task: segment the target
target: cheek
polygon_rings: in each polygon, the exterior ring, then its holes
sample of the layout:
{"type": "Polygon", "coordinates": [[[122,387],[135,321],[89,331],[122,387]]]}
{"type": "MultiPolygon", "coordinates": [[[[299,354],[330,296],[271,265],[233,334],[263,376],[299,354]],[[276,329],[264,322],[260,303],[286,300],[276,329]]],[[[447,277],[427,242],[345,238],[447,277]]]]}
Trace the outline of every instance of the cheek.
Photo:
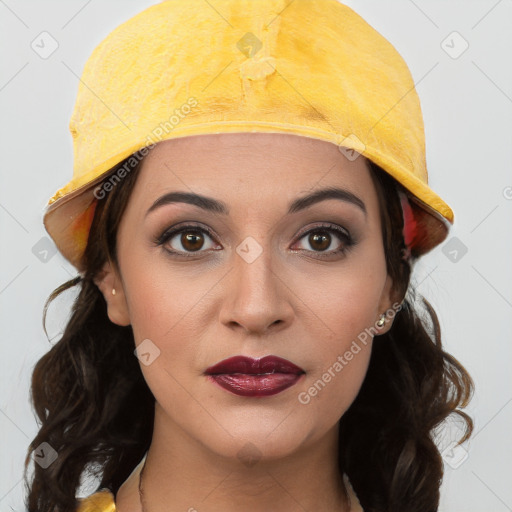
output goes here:
{"type": "MultiPolygon", "coordinates": [[[[183,330],[192,329],[197,309],[201,307],[201,303],[208,288],[208,272],[204,278],[181,272],[173,272],[165,262],[148,264],[147,255],[143,254],[139,257],[134,253],[123,269],[127,288],[126,293],[129,312],[136,341],[153,337],[157,340],[178,338],[177,333],[183,334],[183,330]]],[[[153,260],[158,259],[153,256],[153,260]]]]}
{"type": "Polygon", "coordinates": [[[126,284],[126,297],[136,345],[148,339],[156,346],[155,351],[158,355],[153,364],[140,366],[154,394],[158,394],[160,388],[168,395],[170,389],[169,385],[176,381],[187,385],[194,378],[202,373],[204,364],[201,360],[201,345],[207,337],[206,330],[212,319],[207,310],[208,292],[218,280],[218,276],[213,276],[211,272],[206,272],[201,276],[170,271],[168,265],[155,263],[151,265],[140,263],[146,259],[135,256],[125,263],[124,273],[126,284]]]}
{"type": "Polygon", "coordinates": [[[297,398],[299,406],[302,410],[301,416],[307,421],[311,422],[311,429],[321,434],[337,423],[343,416],[356,398],[358,394],[365,377],[371,352],[371,341],[366,345],[359,343],[333,357],[330,363],[317,373],[311,374],[298,393],[297,398]]]}
{"type": "Polygon", "coordinates": [[[387,276],[385,266],[376,260],[373,264],[363,264],[354,260],[350,265],[341,266],[335,271],[329,269],[324,272],[317,272],[313,278],[305,276],[299,280],[295,280],[294,285],[306,305],[311,310],[309,315],[313,321],[312,326],[318,324],[318,333],[319,339],[324,339],[328,342],[328,346],[332,346],[333,340],[346,340],[354,338],[360,333],[375,323],[380,312],[378,310],[387,276]]]}
{"type": "Polygon", "coordinates": [[[307,292],[307,304],[312,310],[304,327],[308,334],[305,338],[315,340],[314,351],[308,348],[308,358],[311,362],[307,377],[298,391],[298,401],[308,410],[308,414],[323,418],[324,424],[334,424],[345,412],[357,396],[366,374],[371,354],[372,340],[382,291],[386,278],[385,267],[376,260],[372,266],[355,264],[327,274],[316,276],[315,286],[307,292]]]}
{"type": "Polygon", "coordinates": [[[167,286],[161,279],[153,279],[147,273],[141,274],[141,279],[130,286],[130,314],[135,340],[139,353],[149,352],[151,360],[147,366],[139,354],[141,370],[148,385],[157,402],[161,404],[170,417],[186,416],[190,414],[197,415],[198,411],[186,390],[191,390],[200,372],[197,356],[199,349],[200,338],[194,314],[203,293],[196,293],[188,287],[187,294],[173,288],[174,282],[167,286]],[[143,349],[143,342],[148,349],[143,349]]]}
{"type": "Polygon", "coordinates": [[[313,298],[315,304],[322,305],[319,312],[320,321],[312,316],[312,325],[309,329],[307,339],[317,339],[314,349],[308,348],[308,358],[311,362],[307,371],[307,377],[298,391],[298,402],[307,409],[307,414],[311,417],[322,418],[322,424],[328,426],[337,422],[355,400],[366,375],[372,348],[372,330],[375,320],[374,314],[377,304],[376,294],[368,293],[368,288],[362,288],[360,282],[351,284],[345,281],[331,281],[330,286],[336,287],[338,293],[331,293],[328,298],[320,294],[313,298]]]}

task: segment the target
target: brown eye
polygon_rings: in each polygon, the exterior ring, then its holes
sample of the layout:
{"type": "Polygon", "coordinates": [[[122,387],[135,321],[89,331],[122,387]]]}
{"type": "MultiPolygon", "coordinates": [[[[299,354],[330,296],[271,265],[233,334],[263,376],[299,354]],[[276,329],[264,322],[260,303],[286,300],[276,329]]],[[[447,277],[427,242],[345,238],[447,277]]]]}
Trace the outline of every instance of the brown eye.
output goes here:
{"type": "Polygon", "coordinates": [[[202,248],[204,242],[204,238],[201,233],[197,231],[196,232],[188,231],[183,233],[182,231],[180,241],[184,249],[188,251],[196,251],[202,248]]]}
{"type": "Polygon", "coordinates": [[[334,224],[320,225],[308,231],[301,236],[300,240],[306,240],[308,247],[306,247],[308,252],[318,253],[316,257],[327,257],[344,254],[356,243],[346,230],[334,224]],[[335,249],[328,250],[333,244],[335,249]],[[337,239],[338,244],[335,243],[337,239]]]}
{"type": "Polygon", "coordinates": [[[311,247],[316,250],[323,251],[327,249],[330,245],[331,241],[331,235],[324,231],[317,231],[317,232],[309,234],[308,241],[311,247]]]}
{"type": "Polygon", "coordinates": [[[206,252],[206,249],[213,248],[213,236],[205,229],[193,225],[189,225],[169,230],[163,233],[157,240],[157,245],[163,245],[167,251],[173,254],[186,256],[192,253],[206,252]],[[210,241],[210,247],[207,247],[208,238],[210,241]]]}

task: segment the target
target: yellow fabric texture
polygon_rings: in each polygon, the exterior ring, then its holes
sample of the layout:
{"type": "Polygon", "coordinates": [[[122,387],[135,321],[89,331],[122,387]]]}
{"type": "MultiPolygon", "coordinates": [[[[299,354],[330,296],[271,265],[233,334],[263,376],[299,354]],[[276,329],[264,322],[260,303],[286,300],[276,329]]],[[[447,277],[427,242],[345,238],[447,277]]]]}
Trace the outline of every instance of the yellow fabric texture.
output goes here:
{"type": "Polygon", "coordinates": [[[75,512],[116,512],[116,508],[113,495],[110,491],[106,490],[102,490],[91,495],[86,498],[82,498],[78,507],[75,512]]]}
{"type": "Polygon", "coordinates": [[[408,190],[415,217],[427,235],[415,243],[417,255],[424,254],[444,240],[453,221],[453,211],[428,185],[423,118],[420,103],[409,68],[395,48],[352,9],[335,0],[217,0],[213,3],[202,0],[167,0],[146,9],[111,32],[92,53],[84,68],[70,125],[74,148],[73,178],[50,198],[44,217],[45,227],[61,252],[79,271],[83,269],[82,258],[97,198],[92,193],[114,166],[129,156],[162,140],[213,133],[258,132],[288,133],[327,141],[363,155],[380,166],[408,190]]]}

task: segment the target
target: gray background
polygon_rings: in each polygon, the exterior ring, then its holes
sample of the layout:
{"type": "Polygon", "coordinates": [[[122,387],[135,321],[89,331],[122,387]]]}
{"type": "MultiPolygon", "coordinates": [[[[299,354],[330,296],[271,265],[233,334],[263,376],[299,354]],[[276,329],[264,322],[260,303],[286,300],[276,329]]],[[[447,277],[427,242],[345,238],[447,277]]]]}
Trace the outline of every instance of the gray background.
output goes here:
{"type": "MultiPolygon", "coordinates": [[[[468,411],[474,417],[476,435],[465,446],[450,450],[450,442],[457,438],[458,426],[451,421],[440,431],[439,444],[445,455],[445,475],[442,490],[442,512],[512,511],[512,436],[512,379],[510,369],[512,358],[512,179],[511,164],[512,104],[512,0],[352,0],[346,2],[395,45],[410,66],[422,104],[425,120],[430,186],[454,208],[456,220],[448,241],[423,258],[413,276],[419,292],[429,299],[439,315],[445,347],[463,363],[474,378],[477,391],[468,411]]],[[[41,323],[43,303],[54,288],[74,275],[76,270],[59,255],[53,253],[41,221],[46,201],[72,176],[72,146],[68,126],[83,65],[95,46],[116,26],[154,2],[150,0],[76,0],[57,1],[0,0],[1,51],[0,100],[1,109],[0,264],[1,385],[0,402],[0,511],[22,510],[23,487],[21,477],[26,447],[38,428],[28,400],[32,366],[50,347],[41,323]],[[32,42],[42,53],[58,43],[55,53],[43,57],[31,47],[32,42]],[[37,254],[47,243],[50,251],[45,262],[37,254]]],[[[51,340],[57,340],[67,319],[74,292],[69,290],[50,307],[47,328],[51,340]]],[[[87,493],[91,482],[81,492],[87,493]]]]}

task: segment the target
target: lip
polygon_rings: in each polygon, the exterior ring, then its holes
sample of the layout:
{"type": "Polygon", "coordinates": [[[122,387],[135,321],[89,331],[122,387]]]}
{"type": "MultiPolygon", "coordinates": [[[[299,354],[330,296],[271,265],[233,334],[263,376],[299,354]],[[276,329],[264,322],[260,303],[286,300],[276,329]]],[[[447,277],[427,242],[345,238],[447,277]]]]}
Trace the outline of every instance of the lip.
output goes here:
{"type": "Polygon", "coordinates": [[[206,369],[205,374],[208,379],[228,391],[239,396],[258,397],[274,395],[281,392],[297,383],[305,371],[301,368],[287,360],[277,356],[270,355],[259,359],[243,356],[235,356],[224,360],[206,369]]]}

